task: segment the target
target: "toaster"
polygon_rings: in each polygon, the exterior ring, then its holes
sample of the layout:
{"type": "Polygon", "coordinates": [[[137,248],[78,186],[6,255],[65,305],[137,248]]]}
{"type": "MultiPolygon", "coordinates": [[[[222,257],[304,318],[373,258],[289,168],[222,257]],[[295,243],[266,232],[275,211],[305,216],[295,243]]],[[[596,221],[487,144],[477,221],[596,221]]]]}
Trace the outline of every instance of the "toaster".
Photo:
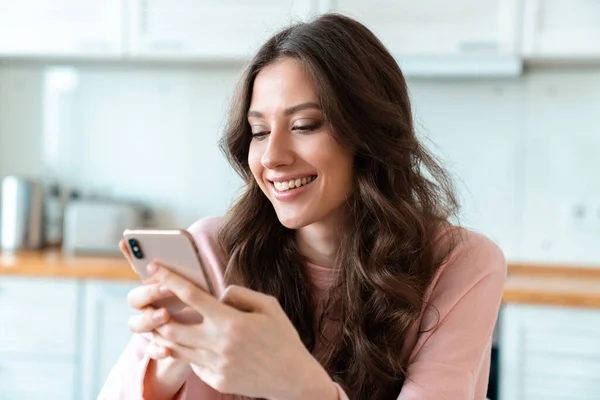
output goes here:
{"type": "Polygon", "coordinates": [[[69,254],[82,253],[93,253],[107,255],[113,254],[117,255],[121,254],[118,244],[121,239],[125,229],[130,228],[143,227],[146,210],[139,205],[127,202],[100,200],[73,200],[66,204],[64,212],[63,229],[62,251],[69,254]]]}

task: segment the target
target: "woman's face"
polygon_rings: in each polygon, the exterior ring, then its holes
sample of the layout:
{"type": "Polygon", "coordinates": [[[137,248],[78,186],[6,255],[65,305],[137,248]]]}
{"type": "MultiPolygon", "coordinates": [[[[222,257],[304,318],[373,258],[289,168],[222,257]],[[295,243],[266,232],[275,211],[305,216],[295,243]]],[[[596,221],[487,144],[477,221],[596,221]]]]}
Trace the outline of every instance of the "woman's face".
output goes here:
{"type": "Polygon", "coordinates": [[[325,124],[324,116],[318,103],[314,86],[298,60],[286,58],[269,65],[261,70],[256,77],[252,93],[248,117],[253,137],[250,146],[248,159],[250,168],[259,186],[272,203],[281,223],[291,229],[297,229],[334,217],[353,188],[354,177],[352,152],[340,146],[330,134],[330,128],[325,124]]]}

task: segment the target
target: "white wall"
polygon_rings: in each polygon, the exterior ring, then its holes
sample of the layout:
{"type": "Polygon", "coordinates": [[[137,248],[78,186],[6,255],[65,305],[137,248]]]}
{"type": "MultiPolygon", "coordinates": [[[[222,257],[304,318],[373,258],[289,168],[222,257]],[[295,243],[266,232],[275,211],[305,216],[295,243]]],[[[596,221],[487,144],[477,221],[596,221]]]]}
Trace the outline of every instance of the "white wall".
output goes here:
{"type": "MultiPolygon", "coordinates": [[[[186,226],[199,217],[224,213],[241,182],[228,167],[216,145],[221,132],[229,99],[242,66],[185,66],[85,65],[65,71],[76,78],[76,88],[57,92],[48,89],[48,78],[66,72],[41,66],[13,64],[0,64],[0,176],[11,172],[44,175],[51,174],[89,190],[105,190],[114,195],[146,201],[157,209],[161,226],[186,226]],[[57,118],[48,118],[49,107],[56,109],[57,118]]],[[[595,245],[600,242],[600,160],[596,155],[600,149],[596,112],[600,107],[600,70],[534,70],[520,79],[479,81],[411,81],[410,85],[418,129],[435,143],[435,152],[445,159],[447,165],[460,179],[459,185],[464,207],[462,223],[489,235],[501,245],[510,260],[600,264],[600,254],[595,245]],[[585,210],[583,217],[573,217],[576,207],[585,210]]]]}
{"type": "Polygon", "coordinates": [[[23,66],[15,68],[7,67],[0,64],[0,177],[13,170],[25,175],[35,175],[39,173],[41,166],[41,148],[40,137],[41,127],[42,77],[38,68],[23,66]]]}
{"type": "Polygon", "coordinates": [[[53,177],[88,192],[107,193],[115,196],[145,201],[157,211],[159,226],[186,226],[201,216],[224,213],[241,182],[228,167],[217,146],[230,96],[240,70],[240,66],[186,67],[83,66],[78,68],[42,67],[22,69],[12,64],[0,69],[0,175],[15,173],[53,177]],[[50,88],[43,83],[59,75],[73,78],[76,82],[74,90],[50,88]],[[58,118],[46,118],[43,111],[49,109],[58,118]]]}

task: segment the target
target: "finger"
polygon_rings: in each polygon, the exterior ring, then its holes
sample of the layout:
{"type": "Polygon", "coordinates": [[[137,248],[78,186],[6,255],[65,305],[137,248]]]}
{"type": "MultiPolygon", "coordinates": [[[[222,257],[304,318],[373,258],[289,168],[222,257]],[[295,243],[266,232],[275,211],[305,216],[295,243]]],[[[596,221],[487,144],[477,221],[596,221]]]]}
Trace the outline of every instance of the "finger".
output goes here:
{"type": "Polygon", "coordinates": [[[162,347],[168,348],[172,357],[179,360],[202,367],[202,368],[210,371],[214,371],[214,369],[217,364],[219,357],[216,353],[209,349],[187,347],[180,344],[174,343],[163,337],[159,334],[154,334],[153,339],[155,344],[162,347]]]}
{"type": "Polygon", "coordinates": [[[167,288],[182,301],[200,313],[206,318],[217,320],[228,317],[231,313],[231,308],[225,307],[218,300],[190,281],[165,267],[153,261],[149,266],[149,270],[155,280],[163,286],[167,288]]]}
{"type": "Polygon", "coordinates": [[[125,241],[126,240],[121,239],[119,243],[119,248],[128,261],[131,267],[133,268],[133,260],[130,253],[129,249],[125,241]]]}
{"type": "Polygon", "coordinates": [[[169,348],[160,346],[155,343],[151,342],[150,342],[146,348],[145,353],[151,358],[158,361],[168,357],[171,356],[171,351],[169,348]]]}
{"type": "Polygon", "coordinates": [[[266,295],[262,293],[240,286],[234,285],[230,285],[225,290],[219,301],[241,311],[250,312],[256,312],[269,313],[279,306],[279,302],[275,297],[266,295]]]}
{"type": "Polygon", "coordinates": [[[202,323],[204,319],[200,313],[188,306],[187,306],[171,316],[171,321],[176,321],[182,324],[187,325],[198,324],[202,323]]]}
{"type": "Polygon", "coordinates": [[[211,340],[207,325],[199,324],[192,325],[184,324],[171,320],[167,323],[155,328],[155,332],[159,334],[162,338],[167,340],[170,342],[192,348],[203,348],[207,349],[212,347],[214,340],[211,340]]]}
{"type": "Polygon", "coordinates": [[[173,293],[165,286],[157,283],[152,284],[148,284],[136,287],[129,292],[127,296],[127,301],[130,306],[140,310],[159,300],[165,299],[170,297],[174,297],[173,293]]]}
{"type": "Polygon", "coordinates": [[[164,309],[155,309],[148,307],[140,314],[130,317],[128,324],[131,331],[135,333],[144,333],[151,332],[168,322],[170,318],[169,313],[164,309]]]}

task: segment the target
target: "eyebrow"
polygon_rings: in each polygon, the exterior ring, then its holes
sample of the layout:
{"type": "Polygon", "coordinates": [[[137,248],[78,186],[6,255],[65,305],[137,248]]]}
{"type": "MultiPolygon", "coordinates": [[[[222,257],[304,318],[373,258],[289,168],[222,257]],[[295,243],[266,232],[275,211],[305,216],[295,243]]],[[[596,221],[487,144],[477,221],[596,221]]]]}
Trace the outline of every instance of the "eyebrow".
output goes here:
{"type": "MultiPolygon", "coordinates": [[[[305,102],[307,103],[302,103],[288,108],[284,110],[284,115],[288,116],[300,111],[307,109],[313,109],[322,110],[318,103],[312,102],[305,102]]],[[[252,111],[252,110],[248,112],[248,117],[257,117],[261,118],[264,117],[264,114],[258,111],[252,111]]]]}

